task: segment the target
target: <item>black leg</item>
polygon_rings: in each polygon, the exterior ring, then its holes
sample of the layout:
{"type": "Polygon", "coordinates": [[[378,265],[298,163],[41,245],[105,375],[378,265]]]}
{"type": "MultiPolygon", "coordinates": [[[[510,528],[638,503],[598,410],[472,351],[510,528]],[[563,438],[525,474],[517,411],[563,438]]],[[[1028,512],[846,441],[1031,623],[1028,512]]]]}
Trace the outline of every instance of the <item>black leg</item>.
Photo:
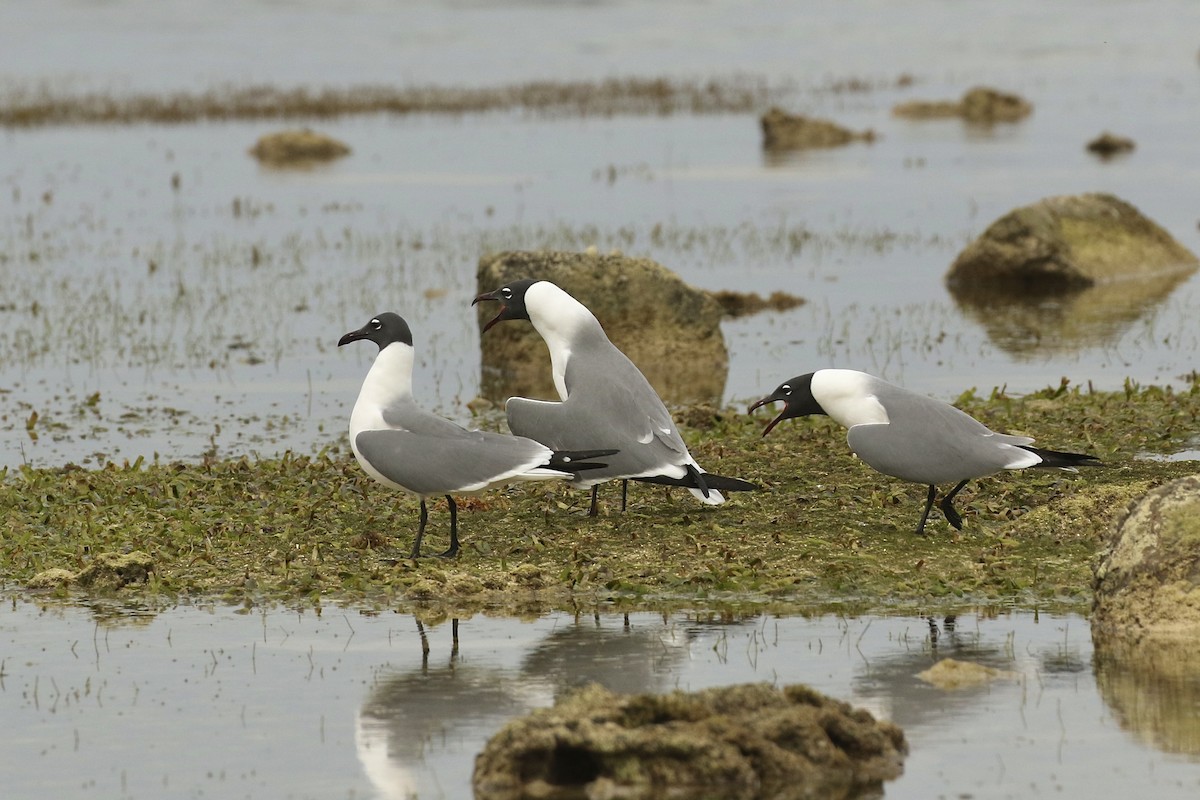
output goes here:
{"type": "Polygon", "coordinates": [[[622,479],[622,493],[621,512],[624,513],[627,507],[627,498],[629,481],[626,479],[622,479]]]}
{"type": "Polygon", "coordinates": [[[459,622],[458,618],[452,618],[452,647],[450,659],[451,666],[453,666],[457,660],[459,652],[459,635],[458,630],[459,626],[459,622]]]}
{"type": "Polygon", "coordinates": [[[420,549],[428,517],[428,513],[424,497],[420,498],[420,508],[419,525],[418,530],[410,557],[414,559],[420,558],[420,549]]]}
{"type": "Polygon", "coordinates": [[[916,529],[916,535],[923,535],[926,522],[928,518],[936,493],[936,485],[930,485],[928,491],[927,499],[922,516],[916,529]]]}
{"type": "Polygon", "coordinates": [[[962,530],[962,518],[954,508],[952,504],[954,498],[965,486],[970,479],[964,479],[950,492],[944,496],[940,504],[940,507],[949,523],[957,530],[962,530]]]}
{"type": "Polygon", "coordinates": [[[589,517],[594,517],[598,516],[598,484],[592,485],[591,498],[591,502],[588,514],[589,517]]]}
{"type": "Polygon", "coordinates": [[[457,530],[457,513],[456,504],[452,496],[446,495],[448,503],[450,516],[451,530],[450,547],[439,556],[443,558],[453,558],[458,554],[460,547],[457,530]]]}

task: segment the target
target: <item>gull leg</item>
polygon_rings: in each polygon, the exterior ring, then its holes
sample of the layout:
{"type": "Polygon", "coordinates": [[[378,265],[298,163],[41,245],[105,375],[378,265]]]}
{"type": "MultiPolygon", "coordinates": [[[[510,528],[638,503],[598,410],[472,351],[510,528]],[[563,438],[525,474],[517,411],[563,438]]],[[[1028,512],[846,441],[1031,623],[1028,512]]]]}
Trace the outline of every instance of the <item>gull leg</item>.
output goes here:
{"type": "Polygon", "coordinates": [[[626,510],[627,506],[627,501],[628,485],[629,481],[626,479],[622,479],[622,495],[621,510],[623,514],[626,510]]]}
{"type": "Polygon", "coordinates": [[[449,495],[445,495],[449,507],[451,526],[451,534],[450,545],[448,549],[439,556],[443,558],[452,558],[458,555],[460,547],[457,530],[457,512],[455,500],[449,495]]]}
{"type": "Polygon", "coordinates": [[[410,557],[414,559],[420,558],[420,548],[428,518],[428,513],[424,497],[420,498],[420,511],[418,532],[415,539],[410,557]]]}
{"type": "Polygon", "coordinates": [[[598,484],[592,485],[591,496],[591,502],[588,514],[589,517],[594,517],[598,516],[598,484]]]}
{"type": "Polygon", "coordinates": [[[964,479],[950,492],[944,496],[940,504],[940,507],[949,523],[957,530],[962,530],[963,520],[952,504],[954,498],[967,484],[969,479],[964,479]]]}
{"type": "Polygon", "coordinates": [[[928,490],[927,499],[922,516],[915,531],[916,535],[924,535],[924,530],[936,493],[936,485],[930,485],[928,490]]]}

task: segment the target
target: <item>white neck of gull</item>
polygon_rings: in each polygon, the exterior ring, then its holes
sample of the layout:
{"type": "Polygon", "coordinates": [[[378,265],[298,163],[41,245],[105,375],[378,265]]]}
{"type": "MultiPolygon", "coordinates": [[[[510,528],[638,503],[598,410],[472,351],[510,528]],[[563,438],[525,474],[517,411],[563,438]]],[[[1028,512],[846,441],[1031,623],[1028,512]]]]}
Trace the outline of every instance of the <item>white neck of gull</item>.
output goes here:
{"type": "Polygon", "coordinates": [[[350,418],[350,436],[352,442],[359,432],[366,430],[376,430],[390,427],[383,419],[383,409],[412,398],[412,376],[415,352],[412,346],[399,342],[393,342],[380,351],[365,378],[350,418]]]}
{"type": "Polygon", "coordinates": [[[589,332],[597,332],[604,336],[601,326],[595,316],[581,303],[557,286],[545,281],[539,281],[528,288],[525,297],[525,306],[531,322],[546,343],[550,353],[554,383],[561,399],[566,401],[565,370],[572,350],[583,335],[589,332]]]}
{"type": "Polygon", "coordinates": [[[865,373],[842,369],[822,369],[813,374],[811,385],[812,395],[824,411],[833,419],[846,428],[867,424],[888,424],[890,420],[887,411],[876,395],[876,387],[879,380],[865,373]]]}

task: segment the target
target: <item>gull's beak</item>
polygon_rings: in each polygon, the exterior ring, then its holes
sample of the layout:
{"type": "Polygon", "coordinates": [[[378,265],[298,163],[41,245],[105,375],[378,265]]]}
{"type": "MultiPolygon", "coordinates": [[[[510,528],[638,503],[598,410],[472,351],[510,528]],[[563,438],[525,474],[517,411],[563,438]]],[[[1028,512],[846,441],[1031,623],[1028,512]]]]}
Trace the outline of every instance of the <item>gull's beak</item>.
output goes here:
{"type": "Polygon", "coordinates": [[[510,309],[498,291],[481,294],[474,298],[472,302],[472,307],[482,301],[497,301],[501,303],[501,308],[497,315],[485,324],[481,333],[485,333],[498,323],[511,318],[508,314],[510,309]]]}
{"type": "Polygon", "coordinates": [[[784,407],[781,413],[769,422],[764,429],[762,435],[765,437],[778,423],[784,419],[788,410],[787,399],[775,395],[771,395],[754,402],[748,409],[747,413],[753,413],[756,409],[775,402],[784,401],[784,407]]]}

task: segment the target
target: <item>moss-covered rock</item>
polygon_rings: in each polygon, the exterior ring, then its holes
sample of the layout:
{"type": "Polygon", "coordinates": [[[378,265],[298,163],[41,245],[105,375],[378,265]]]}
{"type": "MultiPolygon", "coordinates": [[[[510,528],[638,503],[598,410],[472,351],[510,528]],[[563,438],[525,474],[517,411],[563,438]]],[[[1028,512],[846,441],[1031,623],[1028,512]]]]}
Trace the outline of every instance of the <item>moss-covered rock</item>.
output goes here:
{"type": "Polygon", "coordinates": [[[1199,263],[1196,256],[1133,206],[1109,194],[1095,193],[1079,195],[1050,197],[1015,210],[996,221],[955,259],[945,279],[954,296],[970,300],[973,292],[992,296],[1007,289],[1022,295],[1068,291],[1120,280],[1153,278],[1167,274],[1191,274],[1199,263]]]}
{"type": "Polygon", "coordinates": [[[1137,641],[1146,637],[1200,639],[1200,475],[1179,479],[1151,491],[1131,506],[1117,523],[1096,568],[1092,627],[1104,635],[1116,635],[1137,641]]]}
{"type": "MultiPolygon", "coordinates": [[[[689,286],[673,272],[649,259],[586,252],[512,251],[481,258],[477,273],[478,292],[489,292],[515,280],[526,278],[552,281],[590,309],[600,321],[610,339],[639,367],[654,387],[667,402],[718,401],[723,394],[728,368],[728,356],[720,326],[723,310],[708,292],[689,286]]],[[[496,326],[481,338],[483,373],[482,390],[486,397],[501,400],[517,395],[557,400],[546,345],[529,323],[511,322],[496,326]]],[[[478,315],[480,329],[497,312],[493,304],[480,304],[478,315]]]]}
{"type": "Polygon", "coordinates": [[[509,798],[662,797],[665,790],[677,798],[719,797],[734,800],[764,797],[787,799],[852,797],[867,789],[878,791],[884,781],[900,776],[907,746],[901,729],[800,685],[777,689],[765,684],[748,684],[690,693],[679,691],[664,695],[617,695],[595,684],[576,691],[549,708],[511,722],[494,735],[476,761],[473,783],[477,799],[504,800],[509,798]]]}
{"type": "Polygon", "coordinates": [[[75,576],[75,582],[94,591],[112,591],[130,584],[146,582],[154,569],[155,563],[153,558],[145,552],[136,551],[125,554],[103,553],[96,556],[93,561],[75,576]]]}
{"type": "Polygon", "coordinates": [[[827,120],[790,114],[777,107],[771,107],[760,119],[764,148],[769,150],[837,147],[856,141],[873,142],[876,136],[873,130],[856,132],[827,120]]]}
{"type": "Polygon", "coordinates": [[[349,154],[351,149],[342,142],[308,128],[294,130],[287,130],[261,136],[249,153],[264,164],[276,167],[303,165],[334,160],[349,154]]]}
{"type": "Polygon", "coordinates": [[[951,118],[959,118],[975,124],[991,124],[999,122],[1016,122],[1030,115],[1033,109],[1032,104],[1017,95],[1000,91],[989,87],[974,87],[966,92],[959,101],[912,101],[896,105],[893,109],[893,114],[900,117],[919,120],[951,118]]]}

